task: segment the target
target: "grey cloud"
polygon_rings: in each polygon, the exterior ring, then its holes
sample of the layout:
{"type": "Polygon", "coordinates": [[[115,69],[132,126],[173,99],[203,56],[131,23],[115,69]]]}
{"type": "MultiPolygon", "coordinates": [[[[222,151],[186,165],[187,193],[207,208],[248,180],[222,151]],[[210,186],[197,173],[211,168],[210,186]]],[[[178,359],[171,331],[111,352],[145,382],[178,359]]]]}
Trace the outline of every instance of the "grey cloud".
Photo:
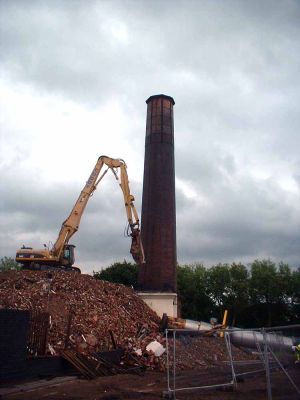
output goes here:
{"type": "Polygon", "coordinates": [[[249,261],[261,257],[270,257],[278,261],[284,260],[295,266],[299,266],[299,252],[297,248],[300,235],[299,221],[300,217],[300,210],[297,204],[297,195],[287,197],[286,193],[273,181],[269,179],[262,182],[257,182],[249,178],[244,178],[238,183],[231,185],[219,179],[217,174],[213,179],[216,184],[208,187],[201,184],[204,180],[200,179],[198,189],[201,195],[205,195],[209,202],[208,204],[201,204],[197,199],[181,201],[180,195],[177,199],[179,210],[177,215],[178,221],[178,254],[179,260],[186,259],[187,253],[190,261],[203,261],[207,264],[218,262],[225,262],[245,260],[249,261]]]}
{"type": "Polygon", "coordinates": [[[296,68],[299,64],[298,58],[289,56],[299,47],[298,42],[294,40],[295,33],[299,33],[296,16],[299,10],[296,4],[272,6],[272,2],[267,2],[272,9],[272,16],[268,7],[260,9],[259,13],[254,12],[258,3],[252,2],[253,8],[244,3],[228,2],[224,4],[217,2],[191,2],[187,13],[185,2],[170,3],[152,2],[91,2],[88,10],[83,2],[76,2],[76,6],[72,7],[70,2],[31,3],[12,2],[2,4],[2,36],[7,38],[1,47],[4,61],[14,71],[15,75],[47,87],[47,90],[63,90],[65,94],[85,99],[104,96],[104,92],[101,88],[110,92],[128,93],[128,88],[137,90],[134,81],[145,84],[148,92],[150,87],[145,78],[155,75],[159,78],[164,77],[166,87],[170,87],[170,76],[179,71],[191,71],[197,75],[203,75],[217,83],[216,88],[221,86],[225,76],[232,74],[234,79],[236,69],[252,79],[254,84],[270,82],[270,86],[281,77],[286,69],[296,68]],[[111,41],[112,36],[107,27],[111,23],[119,24],[124,23],[128,28],[130,40],[128,45],[111,41]]]}
{"type": "MultiPolygon", "coordinates": [[[[299,255],[299,193],[288,193],[279,186],[276,174],[282,169],[299,185],[299,131],[300,47],[299,2],[247,1],[189,1],[189,8],[186,1],[91,1],[88,8],[85,1],[19,2],[21,1],[1,1],[0,31],[1,35],[0,59],[3,81],[27,85],[38,93],[58,95],[90,109],[103,104],[108,99],[117,98],[129,119],[136,118],[137,122],[128,135],[128,141],[143,154],[146,106],[143,102],[149,95],[163,92],[175,98],[175,127],[176,173],[178,178],[191,186],[203,199],[189,198],[181,189],[177,188],[178,257],[180,262],[203,260],[207,263],[230,260],[249,260],[261,256],[268,256],[298,264],[299,255]],[[253,166],[262,171],[266,164],[270,172],[268,179],[254,179],[250,173],[253,166]]],[[[41,191],[41,179],[33,174],[28,182],[16,167],[10,172],[2,169],[6,189],[0,204],[1,210],[3,255],[12,254],[19,238],[30,232],[39,240],[55,238],[61,223],[68,214],[83,184],[52,188],[44,184],[41,191]]],[[[98,192],[88,206],[76,238],[78,260],[92,265],[104,263],[128,253],[128,242],[119,239],[124,215],[119,197],[104,197],[98,192]]],[[[7,122],[0,122],[5,134],[1,140],[12,148],[18,147],[13,160],[17,161],[26,147],[26,140],[21,130],[13,132],[7,122]]],[[[141,187],[137,185],[136,198],[140,210],[141,187]]],[[[116,191],[109,186],[107,194],[116,191]]]]}

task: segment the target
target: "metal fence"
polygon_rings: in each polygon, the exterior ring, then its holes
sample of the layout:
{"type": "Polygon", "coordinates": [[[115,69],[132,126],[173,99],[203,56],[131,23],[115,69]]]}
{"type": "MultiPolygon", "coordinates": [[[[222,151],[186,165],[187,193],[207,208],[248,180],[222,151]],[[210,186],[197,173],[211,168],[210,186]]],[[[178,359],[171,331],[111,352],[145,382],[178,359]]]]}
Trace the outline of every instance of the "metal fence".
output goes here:
{"type": "MultiPolygon", "coordinates": [[[[300,325],[288,326],[246,330],[236,329],[227,329],[224,333],[224,346],[226,350],[226,358],[205,371],[200,369],[193,371],[193,379],[182,379],[182,373],[178,367],[178,361],[180,357],[177,353],[177,348],[181,348],[184,342],[184,352],[193,351],[188,342],[195,339],[185,339],[191,335],[195,335],[194,331],[175,329],[166,330],[167,376],[167,390],[164,395],[175,400],[177,393],[188,393],[192,391],[213,389],[228,390],[235,390],[246,378],[260,376],[265,380],[266,399],[273,400],[272,386],[276,386],[275,374],[282,373],[286,384],[289,384],[291,390],[296,396],[300,395],[300,389],[299,384],[289,371],[290,366],[294,366],[295,357],[292,351],[292,345],[300,341],[300,325]],[[250,355],[241,360],[240,353],[236,356],[238,346],[250,355]]],[[[205,337],[199,331],[198,341],[205,337]]],[[[286,387],[281,389],[286,391],[286,387]]]]}

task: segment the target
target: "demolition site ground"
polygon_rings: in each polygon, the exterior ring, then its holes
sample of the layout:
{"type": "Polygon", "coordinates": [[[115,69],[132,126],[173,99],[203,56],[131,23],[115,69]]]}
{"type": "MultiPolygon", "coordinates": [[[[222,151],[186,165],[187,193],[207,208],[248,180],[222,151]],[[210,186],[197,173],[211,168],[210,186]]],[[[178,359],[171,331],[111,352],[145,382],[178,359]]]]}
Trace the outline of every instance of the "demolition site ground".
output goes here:
{"type": "MultiPolygon", "coordinates": [[[[114,400],[137,399],[156,400],[164,398],[170,398],[166,395],[167,383],[167,379],[166,374],[160,372],[150,371],[141,376],[128,374],[115,376],[101,377],[91,381],[74,378],[74,380],[62,382],[56,380],[42,381],[42,383],[49,386],[33,389],[28,386],[25,392],[13,393],[1,396],[1,400],[36,400],[40,399],[47,400],[114,400]]],[[[179,392],[176,393],[176,399],[186,400],[190,399],[215,400],[263,400],[267,399],[266,379],[264,374],[258,375],[246,378],[244,382],[240,382],[234,391],[216,390],[216,389],[179,392]]],[[[177,381],[178,387],[185,387],[201,385],[206,385],[213,382],[222,382],[222,379],[227,382],[230,375],[224,368],[215,367],[210,371],[197,371],[189,370],[180,372],[177,377],[177,381]]],[[[295,400],[300,398],[280,370],[272,372],[272,392],[273,400],[295,400]]],[[[300,369],[293,368],[289,373],[296,383],[300,378],[300,369]]],[[[20,385],[19,388],[15,387],[15,390],[20,390],[20,385]]]]}
{"type": "MultiPolygon", "coordinates": [[[[160,321],[156,314],[128,287],[97,280],[90,276],[61,272],[54,273],[27,271],[0,272],[0,316],[2,320],[2,338],[0,342],[0,400],[61,400],[95,400],[150,399],[172,398],[168,387],[168,368],[169,372],[169,388],[173,389],[174,342],[176,346],[176,389],[210,385],[229,384],[233,378],[225,341],[222,337],[177,334],[175,342],[171,336],[168,340],[169,359],[165,350],[160,356],[146,349],[153,342],[167,348],[166,338],[160,329],[160,321]],[[14,326],[20,313],[28,316],[29,332],[21,342],[22,331],[14,326]],[[103,359],[104,352],[119,351],[123,353],[117,365],[103,359]],[[68,368],[63,370],[52,364],[58,370],[48,369],[54,359],[61,360],[68,368]],[[14,346],[18,346],[25,355],[19,358],[14,346]],[[41,322],[47,322],[45,329],[41,329],[41,322]]],[[[259,357],[232,346],[232,355],[239,373],[247,372],[234,389],[230,386],[198,390],[176,391],[176,399],[202,399],[225,400],[229,399],[260,400],[267,399],[266,371],[259,357]]],[[[270,381],[273,400],[300,399],[300,395],[277,363],[270,363],[270,381]]],[[[298,386],[300,381],[300,369],[291,359],[284,366],[290,377],[298,386]]]]}

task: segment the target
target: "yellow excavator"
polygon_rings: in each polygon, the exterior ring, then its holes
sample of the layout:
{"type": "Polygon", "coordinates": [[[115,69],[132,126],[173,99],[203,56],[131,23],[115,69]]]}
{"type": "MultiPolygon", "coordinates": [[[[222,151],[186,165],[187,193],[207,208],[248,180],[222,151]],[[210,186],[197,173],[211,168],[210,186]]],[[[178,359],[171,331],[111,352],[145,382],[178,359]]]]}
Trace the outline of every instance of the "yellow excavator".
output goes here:
{"type": "Polygon", "coordinates": [[[140,235],[140,227],[138,215],[134,205],[134,196],[130,193],[126,162],[121,159],[115,159],[105,156],[100,156],[69,216],[63,223],[57,239],[52,248],[48,249],[46,244],[44,249],[36,250],[30,247],[23,247],[16,252],[16,262],[20,263],[23,269],[43,270],[52,269],[61,269],[71,271],[80,272],[79,268],[73,266],[75,260],[74,253],[75,246],[69,243],[70,238],[75,234],[79,227],[80,221],[88,201],[105,175],[109,170],[113,173],[123,193],[124,200],[128,223],[127,234],[132,239],[130,251],[134,260],[138,264],[142,264],[145,262],[144,257],[144,253],[140,235]],[[107,168],[99,175],[104,165],[107,168]]]}

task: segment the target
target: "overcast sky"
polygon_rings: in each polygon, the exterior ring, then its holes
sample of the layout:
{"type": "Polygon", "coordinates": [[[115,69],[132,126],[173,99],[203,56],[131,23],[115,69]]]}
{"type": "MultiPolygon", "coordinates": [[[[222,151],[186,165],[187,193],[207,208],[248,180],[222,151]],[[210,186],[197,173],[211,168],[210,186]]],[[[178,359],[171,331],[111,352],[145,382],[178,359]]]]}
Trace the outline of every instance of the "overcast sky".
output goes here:
{"type": "MultiPolygon", "coordinates": [[[[146,111],[145,99],[161,92],[174,98],[177,217],[177,250],[179,263],[202,262],[207,266],[220,262],[250,262],[257,258],[268,258],[300,266],[300,113],[300,2],[295,0],[251,1],[200,0],[106,1],[28,1],[0,0],[1,69],[0,82],[0,173],[1,177],[0,218],[0,256],[15,256],[15,250],[24,244],[38,248],[55,241],[62,222],[66,218],[100,155],[123,158],[127,163],[131,187],[139,214],[141,209],[146,111]]],[[[79,231],[72,241],[77,247],[77,264],[86,273],[118,260],[130,259],[128,238],[124,237],[126,221],[121,192],[112,176],[107,176],[88,204],[79,231]]]]}

